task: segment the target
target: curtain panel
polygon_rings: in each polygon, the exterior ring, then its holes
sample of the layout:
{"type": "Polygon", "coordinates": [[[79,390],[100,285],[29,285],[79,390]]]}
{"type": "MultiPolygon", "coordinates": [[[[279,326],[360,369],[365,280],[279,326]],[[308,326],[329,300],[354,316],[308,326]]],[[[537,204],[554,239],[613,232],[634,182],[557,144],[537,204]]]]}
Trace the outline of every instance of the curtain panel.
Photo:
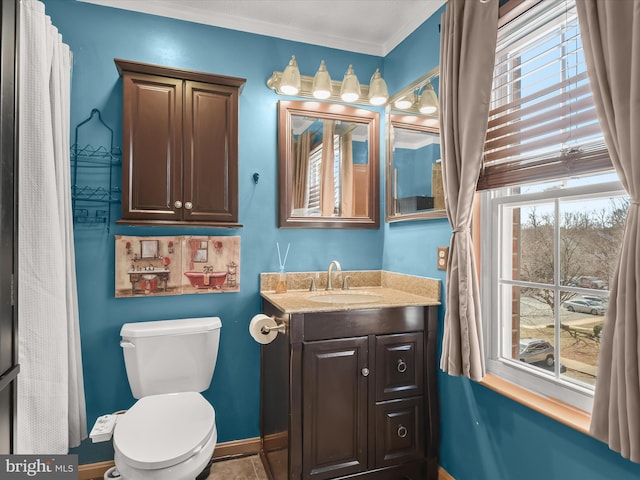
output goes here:
{"type": "Polygon", "coordinates": [[[18,152],[19,157],[18,244],[18,332],[20,373],[17,378],[17,389],[15,454],[64,454],[87,436],[76,285],[70,181],[70,108],[71,52],[45,12],[43,3],[33,0],[21,0],[20,5],[19,94],[19,125],[18,152]]]}
{"type": "Polygon", "coordinates": [[[590,432],[624,457],[640,463],[640,326],[638,314],[640,302],[640,224],[638,203],[640,199],[640,137],[637,132],[640,125],[640,0],[613,1],[603,0],[581,0],[576,2],[588,74],[598,115],[612,162],[631,200],[619,260],[611,285],[609,306],[605,317],[600,350],[590,432]]]}
{"type": "Polygon", "coordinates": [[[311,137],[311,132],[307,131],[300,135],[298,139],[292,145],[294,162],[293,169],[293,183],[292,187],[293,193],[293,209],[302,209],[307,207],[308,187],[308,177],[311,137]]]}
{"type": "Polygon", "coordinates": [[[441,369],[451,375],[461,375],[474,380],[481,380],[485,374],[478,278],[470,229],[474,197],[482,163],[490,103],[498,26],[498,0],[477,1],[449,0],[441,21],[440,72],[441,132],[443,179],[447,214],[453,229],[446,278],[446,305],[441,362],[441,369]]]}

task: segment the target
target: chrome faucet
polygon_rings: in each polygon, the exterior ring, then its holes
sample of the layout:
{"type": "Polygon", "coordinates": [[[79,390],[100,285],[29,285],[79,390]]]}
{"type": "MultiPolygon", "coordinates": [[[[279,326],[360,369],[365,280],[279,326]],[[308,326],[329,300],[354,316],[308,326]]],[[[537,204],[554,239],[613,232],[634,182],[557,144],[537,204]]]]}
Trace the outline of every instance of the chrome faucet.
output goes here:
{"type": "Polygon", "coordinates": [[[327,285],[326,290],[330,291],[333,290],[332,281],[332,270],[334,266],[335,266],[338,272],[341,272],[341,268],[340,264],[337,260],[333,260],[329,265],[328,270],[328,274],[327,285]]]}

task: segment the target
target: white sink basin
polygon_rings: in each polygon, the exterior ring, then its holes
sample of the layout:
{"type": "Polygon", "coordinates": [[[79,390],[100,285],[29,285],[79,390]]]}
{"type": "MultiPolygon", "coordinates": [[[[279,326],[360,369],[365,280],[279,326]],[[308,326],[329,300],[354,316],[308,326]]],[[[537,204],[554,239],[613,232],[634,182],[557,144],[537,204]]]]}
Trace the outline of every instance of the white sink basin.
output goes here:
{"type": "Polygon", "coordinates": [[[349,304],[354,303],[358,304],[363,303],[374,303],[380,300],[382,296],[377,294],[366,292],[344,291],[338,292],[320,293],[309,296],[309,300],[319,303],[336,304],[349,304]]]}

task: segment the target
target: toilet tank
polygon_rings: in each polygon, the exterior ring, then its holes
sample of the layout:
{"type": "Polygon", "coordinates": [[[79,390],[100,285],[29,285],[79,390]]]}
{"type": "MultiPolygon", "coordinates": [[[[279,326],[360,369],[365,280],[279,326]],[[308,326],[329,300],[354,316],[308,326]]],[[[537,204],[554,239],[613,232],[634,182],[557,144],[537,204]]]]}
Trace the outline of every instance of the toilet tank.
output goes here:
{"type": "Polygon", "coordinates": [[[123,324],[120,333],[127,375],[133,396],[138,399],[150,395],[190,391],[201,392],[209,388],[216,363],[220,336],[221,320],[217,317],[209,317],[132,323],[123,324]]]}

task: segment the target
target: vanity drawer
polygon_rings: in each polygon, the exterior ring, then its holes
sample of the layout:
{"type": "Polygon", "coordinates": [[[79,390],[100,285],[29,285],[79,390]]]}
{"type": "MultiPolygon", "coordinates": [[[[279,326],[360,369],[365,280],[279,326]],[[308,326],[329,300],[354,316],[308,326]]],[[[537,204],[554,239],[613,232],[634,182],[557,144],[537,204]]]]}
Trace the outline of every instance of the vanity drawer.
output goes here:
{"type": "Polygon", "coordinates": [[[376,401],[382,401],[422,395],[424,390],[423,369],[424,338],[421,332],[376,336],[376,401]]]}
{"type": "Polygon", "coordinates": [[[422,415],[423,409],[423,397],[412,398],[378,403],[376,407],[376,468],[392,465],[422,458],[424,449],[424,427],[422,415]]]}

